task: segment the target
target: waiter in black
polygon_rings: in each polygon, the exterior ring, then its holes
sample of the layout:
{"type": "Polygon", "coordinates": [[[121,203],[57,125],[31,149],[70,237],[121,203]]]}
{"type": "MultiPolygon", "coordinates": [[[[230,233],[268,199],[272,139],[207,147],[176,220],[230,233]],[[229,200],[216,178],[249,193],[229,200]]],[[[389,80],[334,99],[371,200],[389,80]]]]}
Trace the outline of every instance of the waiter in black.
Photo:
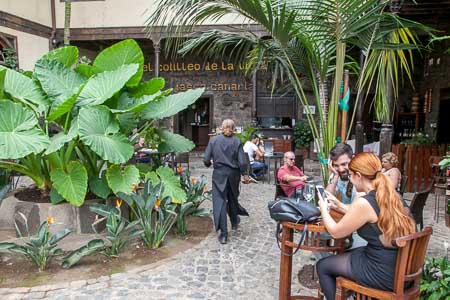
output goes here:
{"type": "Polygon", "coordinates": [[[228,235],[226,214],[228,213],[232,225],[232,229],[237,229],[240,220],[238,215],[248,215],[247,211],[238,203],[239,189],[239,183],[241,175],[247,172],[247,162],[241,141],[236,137],[233,136],[235,127],[234,120],[227,119],[222,122],[222,134],[212,138],[209,142],[204,155],[204,163],[208,168],[211,164],[211,158],[213,162],[212,193],[214,222],[216,231],[221,230],[218,240],[221,244],[226,244],[228,235]]]}

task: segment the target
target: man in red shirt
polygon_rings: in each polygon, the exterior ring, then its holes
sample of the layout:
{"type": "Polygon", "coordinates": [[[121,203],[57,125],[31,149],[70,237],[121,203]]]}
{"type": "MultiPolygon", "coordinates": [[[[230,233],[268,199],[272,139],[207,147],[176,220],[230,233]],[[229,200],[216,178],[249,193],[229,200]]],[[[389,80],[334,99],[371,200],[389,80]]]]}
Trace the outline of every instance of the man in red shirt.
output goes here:
{"type": "Polygon", "coordinates": [[[281,187],[286,196],[290,197],[294,197],[296,190],[300,190],[303,186],[305,182],[308,178],[300,169],[295,166],[295,154],[290,151],[284,154],[284,165],[279,168],[277,176],[279,182],[282,184],[281,187]]]}

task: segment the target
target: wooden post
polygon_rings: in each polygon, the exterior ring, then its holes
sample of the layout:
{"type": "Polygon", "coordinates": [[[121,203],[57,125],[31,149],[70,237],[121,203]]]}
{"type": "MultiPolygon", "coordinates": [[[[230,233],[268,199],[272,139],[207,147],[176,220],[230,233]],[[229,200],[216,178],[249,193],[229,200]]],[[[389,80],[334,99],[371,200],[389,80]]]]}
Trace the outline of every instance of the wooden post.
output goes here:
{"type": "Polygon", "coordinates": [[[287,246],[286,243],[287,241],[292,242],[293,240],[293,229],[282,225],[281,246],[281,253],[280,266],[279,289],[279,300],[290,300],[291,294],[291,286],[292,264],[292,248],[287,246]]]}
{"type": "MultiPolygon", "coordinates": [[[[354,108],[357,109],[357,120],[355,130],[356,139],[355,142],[355,152],[358,153],[363,151],[364,139],[364,124],[363,120],[364,104],[364,100],[363,91],[360,91],[359,93],[358,106],[354,108]]],[[[360,51],[360,68],[363,68],[365,56],[364,57],[363,51],[360,51]]]]}

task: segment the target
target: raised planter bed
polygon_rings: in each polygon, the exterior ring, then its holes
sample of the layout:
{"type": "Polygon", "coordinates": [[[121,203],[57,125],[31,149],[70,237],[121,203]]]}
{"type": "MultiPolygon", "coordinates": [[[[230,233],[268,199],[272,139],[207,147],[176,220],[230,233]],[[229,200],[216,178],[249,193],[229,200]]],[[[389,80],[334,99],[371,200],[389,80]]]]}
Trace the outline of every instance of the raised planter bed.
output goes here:
{"type": "MultiPolygon", "coordinates": [[[[106,200],[98,199],[86,200],[84,204],[80,207],[76,207],[68,203],[57,204],[32,202],[19,200],[13,192],[5,199],[0,207],[0,229],[14,229],[15,221],[21,231],[26,235],[25,223],[24,219],[20,216],[19,212],[25,215],[28,221],[28,226],[30,234],[34,234],[38,229],[40,224],[50,216],[54,218],[55,222],[50,228],[53,234],[65,228],[72,229],[74,232],[83,234],[88,233],[94,233],[93,229],[91,225],[96,219],[96,215],[90,211],[88,205],[95,203],[104,203],[106,200]]],[[[104,229],[104,222],[97,225],[96,230],[100,232],[104,229]]]]}

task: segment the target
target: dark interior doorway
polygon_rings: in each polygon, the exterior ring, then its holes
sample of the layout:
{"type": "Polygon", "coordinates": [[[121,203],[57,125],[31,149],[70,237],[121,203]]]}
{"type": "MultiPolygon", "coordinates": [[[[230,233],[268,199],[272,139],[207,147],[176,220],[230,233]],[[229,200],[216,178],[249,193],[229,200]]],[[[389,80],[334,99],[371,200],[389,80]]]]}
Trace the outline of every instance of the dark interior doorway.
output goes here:
{"type": "Polygon", "coordinates": [[[450,143],[450,123],[448,119],[448,112],[450,112],[450,89],[442,89],[441,92],[440,97],[439,114],[437,128],[437,142],[440,144],[446,143],[450,143]]]}
{"type": "Polygon", "coordinates": [[[195,143],[197,151],[203,151],[206,147],[208,143],[209,139],[208,135],[210,131],[211,127],[212,101],[212,97],[201,97],[192,105],[183,111],[178,114],[178,133],[193,141],[195,143]]]}

